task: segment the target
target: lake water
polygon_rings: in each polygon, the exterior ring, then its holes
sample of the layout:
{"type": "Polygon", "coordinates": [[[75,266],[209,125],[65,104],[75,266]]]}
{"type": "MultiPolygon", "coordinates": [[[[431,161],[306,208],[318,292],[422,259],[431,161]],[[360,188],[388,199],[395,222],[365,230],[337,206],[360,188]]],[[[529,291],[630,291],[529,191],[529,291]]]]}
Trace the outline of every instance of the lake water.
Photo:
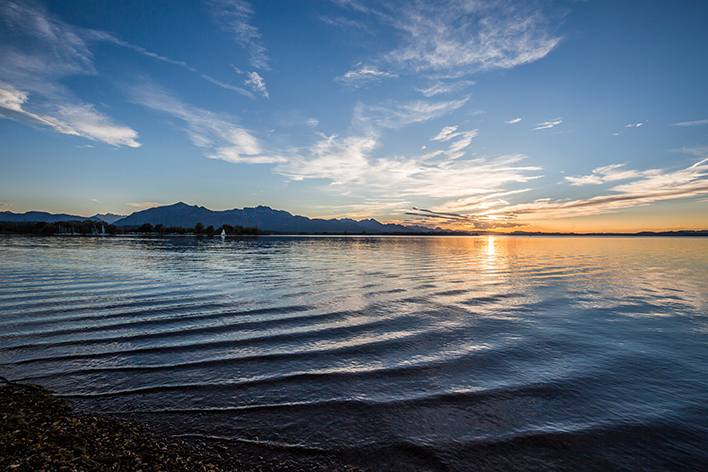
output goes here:
{"type": "Polygon", "coordinates": [[[238,446],[249,445],[275,451],[325,451],[371,470],[447,471],[500,470],[702,470],[708,469],[708,238],[470,237],[268,237],[233,239],[109,237],[0,237],[0,376],[44,384],[93,411],[146,419],[161,432],[193,438],[217,438],[238,446]]]}

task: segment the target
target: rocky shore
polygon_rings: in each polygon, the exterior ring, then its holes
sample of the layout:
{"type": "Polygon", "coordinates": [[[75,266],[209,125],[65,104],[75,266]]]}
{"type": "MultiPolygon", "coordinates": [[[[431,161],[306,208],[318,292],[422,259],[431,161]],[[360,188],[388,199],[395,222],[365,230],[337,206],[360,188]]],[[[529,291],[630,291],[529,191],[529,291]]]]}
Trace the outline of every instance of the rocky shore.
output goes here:
{"type": "Polygon", "coordinates": [[[209,471],[333,471],[352,472],[361,470],[326,457],[285,457],[281,455],[259,456],[251,450],[240,455],[231,448],[216,444],[195,444],[176,439],[156,436],[143,427],[138,427],[106,416],[77,413],[70,402],[55,396],[53,392],[42,386],[16,383],[0,377],[4,384],[0,388],[0,471],[37,472],[140,471],[144,472],[209,471]]]}

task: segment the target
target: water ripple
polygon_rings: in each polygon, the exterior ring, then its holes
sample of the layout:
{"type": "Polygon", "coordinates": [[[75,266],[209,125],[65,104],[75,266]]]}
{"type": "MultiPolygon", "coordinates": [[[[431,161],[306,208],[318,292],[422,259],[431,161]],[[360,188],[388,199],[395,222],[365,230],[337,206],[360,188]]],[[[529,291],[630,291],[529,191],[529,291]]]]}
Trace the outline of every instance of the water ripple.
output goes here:
{"type": "Polygon", "coordinates": [[[139,413],[169,434],[315,451],[336,450],[355,459],[365,446],[380,470],[475,470],[512,463],[527,469],[540,462],[555,470],[579,470],[603,457],[605,468],[673,468],[677,464],[690,466],[706,458],[708,379],[708,239],[433,237],[276,237],[233,239],[157,238],[44,238],[0,237],[0,369],[6,377],[44,383],[89,410],[129,416],[139,413]],[[608,444],[615,438],[620,447],[592,448],[591,444],[608,444]],[[631,462],[639,453],[650,459],[631,462]]]}

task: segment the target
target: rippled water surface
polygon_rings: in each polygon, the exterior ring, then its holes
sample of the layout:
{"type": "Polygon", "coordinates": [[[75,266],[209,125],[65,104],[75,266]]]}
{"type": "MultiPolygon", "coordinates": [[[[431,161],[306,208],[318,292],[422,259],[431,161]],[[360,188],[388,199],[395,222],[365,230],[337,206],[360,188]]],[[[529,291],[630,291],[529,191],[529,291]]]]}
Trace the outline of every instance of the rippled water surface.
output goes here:
{"type": "Polygon", "coordinates": [[[138,413],[162,432],[298,451],[329,451],[371,470],[706,470],[708,459],[708,238],[461,237],[265,237],[244,239],[0,237],[0,376],[45,384],[92,410],[128,416],[138,413]]]}

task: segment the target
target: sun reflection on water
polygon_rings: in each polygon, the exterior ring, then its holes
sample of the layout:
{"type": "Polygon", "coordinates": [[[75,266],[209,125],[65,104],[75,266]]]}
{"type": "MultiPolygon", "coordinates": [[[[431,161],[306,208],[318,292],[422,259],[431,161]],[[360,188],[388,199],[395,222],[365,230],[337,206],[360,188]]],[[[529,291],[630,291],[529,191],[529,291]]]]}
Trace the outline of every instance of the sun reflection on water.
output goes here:
{"type": "Polygon", "coordinates": [[[494,236],[489,236],[487,240],[487,254],[490,258],[494,258],[496,252],[495,249],[495,241],[494,236]]]}

